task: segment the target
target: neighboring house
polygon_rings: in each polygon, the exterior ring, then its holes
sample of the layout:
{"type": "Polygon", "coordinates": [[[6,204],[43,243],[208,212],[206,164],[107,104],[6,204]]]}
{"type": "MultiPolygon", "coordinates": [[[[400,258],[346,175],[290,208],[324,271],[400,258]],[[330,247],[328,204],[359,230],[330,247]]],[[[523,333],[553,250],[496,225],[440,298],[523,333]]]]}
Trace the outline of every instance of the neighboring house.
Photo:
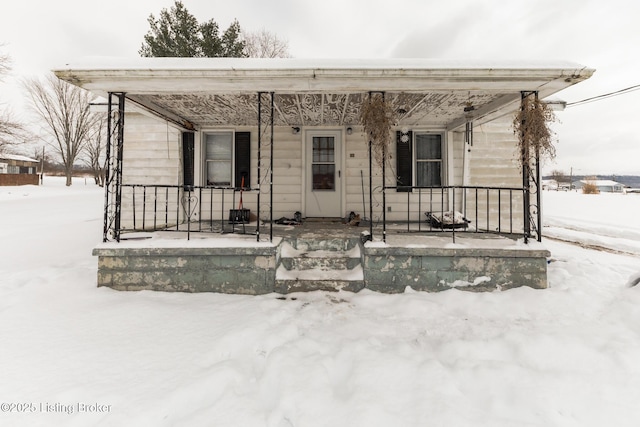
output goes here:
{"type": "Polygon", "coordinates": [[[594,70],[572,63],[487,63],[423,60],[339,60],[188,58],[143,58],[72,65],[54,71],[59,78],[106,98],[110,130],[103,244],[93,251],[99,258],[98,285],[123,289],[144,289],[262,293],[320,289],[369,289],[400,293],[408,286],[429,291],[453,288],[493,289],[520,286],[546,287],[546,249],[540,246],[540,174],[535,161],[522,169],[511,121],[525,96],[544,98],[590,77],[594,70]],[[394,112],[393,141],[384,151],[387,161],[379,165],[358,117],[364,101],[381,96],[394,112]],[[186,240],[166,240],[162,230],[181,231],[186,240]],[[336,226],[336,221],[347,216],[360,227],[336,226]],[[434,218],[455,218],[455,223],[434,223],[434,218]],[[311,258],[324,258],[323,263],[309,263],[311,258]],[[330,248],[340,256],[320,251],[330,248]]]}
{"type": "Polygon", "coordinates": [[[0,186],[34,185],[38,185],[39,181],[39,176],[37,172],[37,169],[40,163],[39,161],[24,156],[8,154],[0,154],[0,186]]]}
{"type": "Polygon", "coordinates": [[[573,182],[573,187],[578,190],[582,190],[585,184],[595,185],[600,192],[607,193],[623,193],[625,190],[625,186],[617,182],[610,180],[599,180],[597,179],[593,180],[587,179],[576,181],[573,182]]]}
{"type": "Polygon", "coordinates": [[[542,180],[542,189],[545,190],[558,190],[559,186],[558,182],[556,180],[552,179],[548,179],[546,180],[542,180]]]}

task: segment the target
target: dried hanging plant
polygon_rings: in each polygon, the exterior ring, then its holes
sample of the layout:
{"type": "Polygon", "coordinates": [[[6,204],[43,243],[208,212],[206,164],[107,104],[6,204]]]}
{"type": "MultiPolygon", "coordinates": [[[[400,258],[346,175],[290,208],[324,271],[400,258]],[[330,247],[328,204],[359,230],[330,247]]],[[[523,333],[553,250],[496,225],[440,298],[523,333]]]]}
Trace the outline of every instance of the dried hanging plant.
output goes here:
{"type": "Polygon", "coordinates": [[[555,141],[555,133],[550,129],[550,125],[557,120],[554,112],[547,104],[532,96],[528,96],[523,99],[521,108],[516,115],[513,122],[514,130],[518,137],[518,146],[520,150],[520,163],[528,162],[532,154],[539,153],[540,158],[546,158],[551,159],[555,158],[556,150],[554,145],[555,141]]]}
{"type": "Polygon", "coordinates": [[[360,112],[360,122],[364,129],[364,131],[372,143],[372,152],[374,157],[379,165],[383,164],[385,160],[385,156],[389,154],[389,146],[392,140],[392,128],[395,122],[394,118],[394,114],[390,104],[386,102],[382,94],[372,94],[363,101],[360,112]]]}

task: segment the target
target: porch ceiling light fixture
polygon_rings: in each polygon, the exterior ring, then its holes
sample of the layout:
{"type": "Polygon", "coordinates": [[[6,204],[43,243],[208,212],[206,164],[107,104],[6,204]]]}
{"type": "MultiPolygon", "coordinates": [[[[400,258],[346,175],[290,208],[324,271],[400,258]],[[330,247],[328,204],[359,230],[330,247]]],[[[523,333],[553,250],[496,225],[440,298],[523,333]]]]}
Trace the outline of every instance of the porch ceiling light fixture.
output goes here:
{"type": "Polygon", "coordinates": [[[300,127],[292,127],[292,132],[295,136],[295,134],[299,134],[300,132],[300,127]]]}

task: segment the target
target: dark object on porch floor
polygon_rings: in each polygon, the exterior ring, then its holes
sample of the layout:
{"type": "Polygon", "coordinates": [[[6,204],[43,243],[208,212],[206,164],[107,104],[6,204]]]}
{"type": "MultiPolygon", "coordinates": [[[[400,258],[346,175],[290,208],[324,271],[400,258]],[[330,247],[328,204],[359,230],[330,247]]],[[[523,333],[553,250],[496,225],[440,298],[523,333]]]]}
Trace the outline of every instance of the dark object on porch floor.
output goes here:
{"type": "Polygon", "coordinates": [[[353,226],[359,226],[361,219],[360,214],[356,214],[355,212],[351,211],[348,215],[343,218],[343,223],[346,224],[353,226]]]}
{"type": "Polygon", "coordinates": [[[466,218],[459,212],[446,211],[448,212],[437,213],[425,212],[426,220],[432,227],[442,229],[466,229],[471,221],[466,218]]]}
{"type": "Polygon", "coordinates": [[[233,223],[249,223],[250,221],[250,209],[245,209],[239,208],[241,209],[231,209],[229,215],[229,221],[233,223]]]}
{"type": "Polygon", "coordinates": [[[302,220],[301,213],[297,211],[297,212],[294,213],[294,219],[283,217],[280,218],[275,221],[276,224],[285,225],[300,225],[302,224],[302,220]]]}

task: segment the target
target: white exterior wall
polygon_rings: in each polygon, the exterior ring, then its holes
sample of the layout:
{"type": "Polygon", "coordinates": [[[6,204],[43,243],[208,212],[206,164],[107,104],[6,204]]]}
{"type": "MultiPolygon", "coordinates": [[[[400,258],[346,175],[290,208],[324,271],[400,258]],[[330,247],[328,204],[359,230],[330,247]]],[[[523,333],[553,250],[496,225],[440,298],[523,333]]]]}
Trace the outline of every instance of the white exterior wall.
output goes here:
{"type": "MultiPolygon", "coordinates": [[[[161,120],[138,113],[126,113],[125,124],[122,174],[122,183],[151,186],[156,185],[178,185],[182,183],[182,162],[181,131],[161,120]]],[[[183,214],[177,189],[155,191],[153,187],[131,189],[127,187],[122,187],[121,222],[123,228],[134,227],[134,214],[136,228],[150,229],[155,225],[166,224],[175,225],[183,214]],[[135,198],[135,214],[134,211],[134,196],[135,198]]]]}
{"type": "Polygon", "coordinates": [[[125,148],[123,155],[123,184],[130,184],[128,183],[155,185],[176,185],[182,182],[181,149],[181,131],[163,121],[137,113],[130,113],[125,116],[125,130],[124,134],[125,148]]]}
{"type": "MultiPolygon", "coordinates": [[[[510,115],[495,121],[474,128],[474,143],[468,153],[468,175],[466,179],[466,184],[472,186],[507,187],[522,188],[522,173],[518,158],[517,145],[517,138],[513,131],[512,119],[510,115]]],[[[504,232],[506,227],[513,228],[514,233],[523,230],[523,201],[521,192],[501,192],[500,200],[496,192],[491,193],[487,202],[486,193],[481,193],[477,205],[474,197],[468,197],[466,207],[468,216],[474,216],[477,208],[479,217],[474,227],[496,231],[498,224],[498,211],[500,211],[500,227],[504,232]],[[487,207],[489,214],[487,218],[487,207]]]]}
{"type": "MultiPolygon", "coordinates": [[[[465,147],[463,132],[445,132],[444,185],[501,186],[520,187],[522,182],[516,155],[516,140],[508,119],[475,127],[473,147],[465,147]]],[[[181,131],[160,120],[140,114],[131,113],[126,116],[125,146],[123,166],[123,184],[182,185],[182,160],[181,131]]],[[[290,126],[274,127],[273,218],[290,217],[298,210],[305,216],[305,131],[317,128],[301,128],[301,133],[293,134],[290,126]]],[[[346,128],[318,128],[319,129],[340,129],[344,138],[342,148],[342,211],[346,214],[352,211],[369,218],[369,166],[368,147],[361,127],[355,126],[351,135],[347,135],[346,128]]],[[[261,176],[258,176],[258,127],[205,128],[195,134],[195,186],[204,186],[204,169],[202,132],[214,131],[251,132],[251,188],[261,188],[261,218],[268,219],[270,196],[269,192],[271,140],[270,128],[263,129],[261,176]]],[[[223,207],[221,190],[194,194],[197,208],[193,211],[194,219],[211,219],[228,218],[229,210],[239,208],[239,194],[226,190],[223,207]]],[[[453,192],[423,192],[421,196],[415,191],[409,196],[409,217],[411,221],[424,220],[424,212],[448,210],[453,208],[453,192]]],[[[167,195],[147,194],[144,218],[148,228],[153,224],[152,211],[168,208],[170,225],[185,214],[177,190],[173,190],[167,195]]],[[[391,190],[386,193],[386,218],[390,221],[407,219],[407,193],[391,190]]],[[[373,161],[373,221],[382,220],[382,169],[373,161]]],[[[389,153],[390,158],[386,168],[386,186],[396,186],[396,150],[395,130],[389,153]]],[[[502,220],[508,220],[509,215],[520,218],[522,210],[520,198],[515,203],[516,211],[509,211],[510,198],[506,195],[501,202],[502,220]]],[[[123,193],[122,219],[125,226],[132,224],[132,194],[123,193]]],[[[461,192],[456,192],[455,209],[476,212],[475,198],[468,196],[464,201],[461,192]]],[[[257,192],[243,192],[243,207],[257,213],[257,192]]],[[[142,220],[141,190],[136,189],[136,223],[139,228],[142,220]]],[[[489,215],[497,215],[498,209],[497,199],[489,198],[489,215]]],[[[487,200],[480,200],[477,205],[479,211],[486,213],[487,200]]],[[[414,132],[440,130],[414,128],[414,132]]],[[[491,219],[489,223],[490,229],[495,221],[491,219]]]]}

